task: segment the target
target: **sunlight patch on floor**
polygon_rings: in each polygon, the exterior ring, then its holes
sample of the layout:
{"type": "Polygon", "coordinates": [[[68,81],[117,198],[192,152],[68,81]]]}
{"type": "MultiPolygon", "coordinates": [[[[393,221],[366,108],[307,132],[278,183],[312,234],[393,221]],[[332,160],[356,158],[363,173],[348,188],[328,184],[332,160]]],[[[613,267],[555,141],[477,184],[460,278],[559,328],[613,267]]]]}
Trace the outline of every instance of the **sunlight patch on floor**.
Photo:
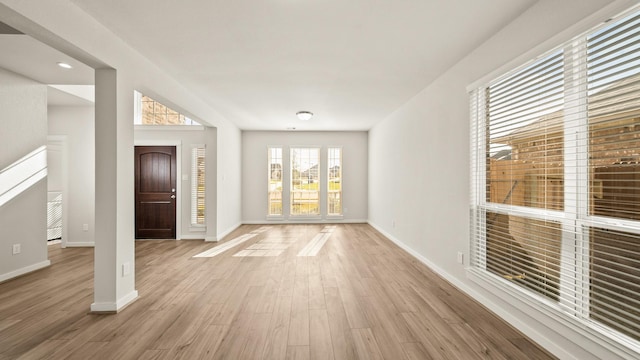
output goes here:
{"type": "Polygon", "coordinates": [[[259,234],[268,230],[270,227],[262,227],[249,233],[240,236],[229,241],[198,254],[192,257],[213,257],[222,253],[247,241],[253,238],[259,234]]]}
{"type": "MultiPolygon", "coordinates": [[[[272,237],[267,237],[258,241],[233,255],[235,257],[277,257],[287,250],[290,246],[299,240],[297,237],[283,237],[279,235],[272,237]]],[[[249,233],[242,235],[220,245],[193,256],[194,257],[213,257],[220,254],[245,242],[270,229],[270,227],[261,227],[249,233]]],[[[317,234],[312,239],[296,256],[316,257],[335,229],[336,225],[326,226],[317,234]]]]}
{"type": "Polygon", "coordinates": [[[282,238],[266,238],[259,241],[234,255],[236,257],[271,257],[278,256],[284,252],[288,248],[297,241],[297,238],[282,238]]]}
{"type": "Polygon", "coordinates": [[[333,232],[337,226],[325,226],[321,231],[321,232],[314,237],[296,256],[304,256],[309,257],[316,256],[322,248],[333,232]]]}

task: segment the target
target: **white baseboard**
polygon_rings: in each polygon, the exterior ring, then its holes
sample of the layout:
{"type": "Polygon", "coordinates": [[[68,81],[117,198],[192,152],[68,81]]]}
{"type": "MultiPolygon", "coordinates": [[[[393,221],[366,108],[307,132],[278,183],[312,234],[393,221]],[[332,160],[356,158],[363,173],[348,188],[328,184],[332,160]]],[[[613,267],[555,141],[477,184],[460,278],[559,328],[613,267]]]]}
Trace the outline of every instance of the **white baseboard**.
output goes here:
{"type": "Polygon", "coordinates": [[[46,260],[41,262],[24,267],[4,274],[0,274],[0,283],[28,273],[50,266],[51,264],[50,260],[46,260]]]}
{"type": "Polygon", "coordinates": [[[91,303],[91,312],[98,313],[117,313],[123,310],[127,306],[134,302],[138,297],[138,293],[136,289],[125,296],[121,298],[115,302],[111,302],[91,303]]]}
{"type": "Polygon", "coordinates": [[[93,242],[66,242],[64,245],[64,247],[95,247],[95,243],[93,242]]]}
{"type": "Polygon", "coordinates": [[[277,225],[286,224],[284,225],[293,224],[334,224],[345,223],[349,224],[368,223],[368,220],[364,219],[305,219],[289,220],[285,220],[281,218],[270,220],[242,221],[242,225],[277,225]]]}
{"type": "Polygon", "coordinates": [[[117,307],[115,303],[105,302],[101,302],[103,303],[92,303],[91,306],[91,312],[100,313],[112,313],[116,312],[117,307]]]}
{"type": "Polygon", "coordinates": [[[207,236],[204,238],[205,242],[218,242],[220,238],[224,237],[225,236],[220,237],[212,236],[207,236]]]}
{"type": "Polygon", "coordinates": [[[187,235],[182,235],[180,236],[180,240],[204,240],[205,238],[204,234],[197,235],[189,234],[187,235]]]}

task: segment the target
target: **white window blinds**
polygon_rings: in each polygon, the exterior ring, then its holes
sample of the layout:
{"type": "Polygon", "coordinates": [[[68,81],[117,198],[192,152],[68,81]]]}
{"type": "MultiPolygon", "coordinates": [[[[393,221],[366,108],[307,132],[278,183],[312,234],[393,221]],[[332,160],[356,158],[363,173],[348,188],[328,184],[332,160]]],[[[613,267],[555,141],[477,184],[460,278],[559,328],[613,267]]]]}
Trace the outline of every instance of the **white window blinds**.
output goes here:
{"type": "Polygon", "coordinates": [[[192,147],[191,160],[191,226],[205,225],[205,151],[206,149],[204,145],[200,145],[192,147]]]}
{"type": "Polygon", "coordinates": [[[472,268],[497,282],[512,283],[514,291],[523,292],[545,304],[550,304],[576,319],[640,350],[640,12],[636,11],[576,38],[559,48],[471,93],[471,194],[472,268]]]}

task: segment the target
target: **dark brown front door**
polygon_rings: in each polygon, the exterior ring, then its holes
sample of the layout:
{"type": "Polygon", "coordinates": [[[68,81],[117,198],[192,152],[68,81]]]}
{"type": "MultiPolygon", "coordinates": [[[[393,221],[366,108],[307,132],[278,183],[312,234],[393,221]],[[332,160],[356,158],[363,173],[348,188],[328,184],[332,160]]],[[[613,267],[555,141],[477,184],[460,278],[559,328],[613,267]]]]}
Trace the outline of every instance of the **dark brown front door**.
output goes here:
{"type": "Polygon", "coordinates": [[[176,146],[135,146],[135,197],[136,205],[135,209],[136,223],[135,235],[136,239],[176,239],[176,146]]]}

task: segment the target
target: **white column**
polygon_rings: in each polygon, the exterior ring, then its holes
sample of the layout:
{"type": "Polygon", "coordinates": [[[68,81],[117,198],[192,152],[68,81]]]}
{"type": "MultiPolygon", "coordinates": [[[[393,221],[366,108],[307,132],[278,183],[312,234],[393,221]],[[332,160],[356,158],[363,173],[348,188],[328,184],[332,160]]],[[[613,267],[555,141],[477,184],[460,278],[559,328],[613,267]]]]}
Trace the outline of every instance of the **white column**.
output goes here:
{"type": "Polygon", "coordinates": [[[206,230],[205,241],[219,241],[217,234],[217,148],[217,128],[205,128],[205,143],[206,147],[205,154],[205,218],[206,230]]]}
{"type": "Polygon", "coordinates": [[[95,312],[116,312],[136,299],[138,294],[135,289],[134,264],[135,253],[134,242],[134,184],[133,151],[133,88],[129,90],[115,69],[95,69],[95,130],[96,162],[95,207],[96,225],[95,244],[94,302],[90,309],[95,312]]]}

